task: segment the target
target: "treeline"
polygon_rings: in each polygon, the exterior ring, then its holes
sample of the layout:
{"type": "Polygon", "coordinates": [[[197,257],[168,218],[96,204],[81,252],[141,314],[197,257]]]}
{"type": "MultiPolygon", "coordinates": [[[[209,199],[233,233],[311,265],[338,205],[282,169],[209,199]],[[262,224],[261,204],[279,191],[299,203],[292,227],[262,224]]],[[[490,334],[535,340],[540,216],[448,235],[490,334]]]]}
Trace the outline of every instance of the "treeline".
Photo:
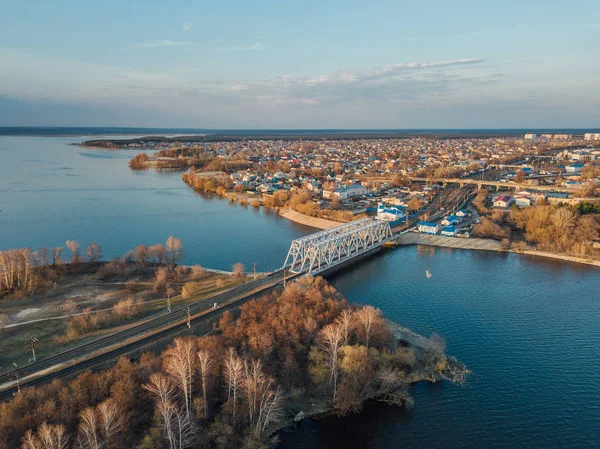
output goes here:
{"type": "Polygon", "coordinates": [[[57,380],[47,386],[27,388],[9,402],[0,405],[0,449],[12,449],[20,446],[25,449],[52,448],[170,449],[199,448],[267,448],[269,435],[280,426],[288,408],[299,410],[295,403],[326,403],[343,414],[359,410],[365,400],[376,399],[396,404],[410,403],[406,388],[408,382],[431,377],[447,366],[442,339],[434,339],[420,352],[398,345],[392,331],[379,310],[369,306],[357,308],[349,306],[334,289],[318,278],[290,284],[281,294],[272,294],[243,305],[237,322],[229,311],[223,315],[214,335],[197,338],[192,336],[179,338],[158,358],[146,353],[136,364],[122,359],[111,369],[94,374],[85,373],[67,384],[57,380]]]}
{"type": "Polygon", "coordinates": [[[597,256],[598,252],[594,245],[600,235],[600,207],[592,203],[583,202],[574,206],[563,204],[553,205],[539,204],[521,209],[514,205],[509,213],[499,210],[491,210],[486,207],[487,191],[480,191],[472,203],[480,213],[488,214],[480,218],[480,223],[475,226],[472,233],[474,237],[490,238],[502,241],[506,248],[523,249],[526,242],[541,250],[582,257],[587,256],[597,256]]]}
{"type": "MultiPolygon", "coordinates": [[[[13,249],[0,251],[0,294],[5,293],[31,294],[40,289],[51,286],[56,281],[59,274],[56,267],[64,262],[62,258],[64,247],[55,247],[51,248],[42,248],[37,251],[33,251],[29,248],[13,249]]],[[[101,258],[102,248],[94,243],[90,243],[83,254],[77,241],[69,240],[65,244],[71,253],[70,260],[72,264],[79,264],[85,260],[92,263],[96,262],[101,258]]]]}
{"type": "Polygon", "coordinates": [[[510,224],[524,235],[527,242],[535,244],[537,248],[548,251],[568,254],[576,256],[582,256],[597,255],[597,251],[594,247],[594,242],[598,240],[600,228],[600,216],[595,208],[564,206],[538,205],[522,209],[513,208],[507,218],[510,224]]]}
{"type": "Polygon", "coordinates": [[[98,264],[102,258],[102,246],[92,242],[82,251],[80,244],[74,240],[67,240],[64,247],[41,248],[36,251],[26,248],[0,251],[0,295],[5,293],[28,295],[53,286],[65,272],[65,261],[70,263],[69,269],[72,273],[93,269],[98,279],[103,280],[131,275],[136,269],[134,263],[144,266],[149,265],[165,265],[169,271],[175,270],[179,261],[184,257],[183,245],[180,239],[173,237],[169,237],[165,244],[158,244],[150,246],[140,245],[133,250],[127,252],[122,259],[118,257],[107,263],[98,264]],[[69,250],[68,259],[63,258],[65,246],[69,250]]]}

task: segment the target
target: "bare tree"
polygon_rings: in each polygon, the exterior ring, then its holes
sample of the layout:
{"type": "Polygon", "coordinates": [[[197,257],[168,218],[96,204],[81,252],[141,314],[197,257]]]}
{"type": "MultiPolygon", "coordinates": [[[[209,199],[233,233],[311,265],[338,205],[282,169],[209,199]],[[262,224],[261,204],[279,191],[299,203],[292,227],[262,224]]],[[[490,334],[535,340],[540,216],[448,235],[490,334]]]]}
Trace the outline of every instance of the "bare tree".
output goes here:
{"type": "Polygon", "coordinates": [[[140,245],[135,248],[134,252],[135,258],[139,264],[144,265],[146,264],[148,259],[150,255],[149,248],[145,245],[140,245]]]}
{"type": "Polygon", "coordinates": [[[194,437],[196,433],[196,428],[194,420],[189,414],[183,412],[177,404],[173,404],[172,408],[173,424],[172,424],[174,439],[174,448],[181,449],[185,449],[193,446],[194,437]]]}
{"type": "Polygon", "coordinates": [[[185,449],[192,445],[195,432],[194,420],[187,412],[183,411],[175,400],[176,394],[176,389],[167,377],[161,373],[155,373],[150,376],[150,383],[144,386],[145,389],[156,396],[156,407],[161,420],[161,428],[164,438],[168,441],[170,449],[185,449]]]}
{"type": "Polygon", "coordinates": [[[3,333],[5,328],[8,323],[8,316],[5,314],[0,314],[0,333],[3,333]]]}
{"type": "Polygon", "coordinates": [[[178,261],[184,257],[183,246],[181,239],[170,236],[166,242],[167,258],[167,262],[171,269],[174,269],[178,261]]]}
{"type": "Polygon", "coordinates": [[[240,277],[244,276],[245,272],[245,268],[243,264],[241,263],[237,263],[232,266],[232,273],[234,277],[240,277]]]}
{"type": "Polygon", "coordinates": [[[160,264],[164,263],[167,259],[167,251],[164,245],[159,243],[148,248],[149,257],[151,258],[154,263],[160,264]]]}
{"type": "Polygon", "coordinates": [[[374,330],[377,320],[381,317],[381,312],[372,306],[368,305],[362,307],[357,311],[356,316],[357,321],[360,332],[362,335],[364,344],[368,349],[370,342],[370,340],[374,330]]]}
{"type": "Polygon", "coordinates": [[[105,447],[112,447],[116,442],[117,436],[122,429],[123,421],[123,417],[115,400],[110,398],[100,404],[97,408],[99,419],[99,426],[104,439],[105,447]]]}
{"type": "Polygon", "coordinates": [[[348,309],[344,309],[338,316],[335,321],[342,328],[343,334],[343,344],[348,345],[353,326],[354,326],[354,317],[352,312],[348,309]]]}
{"type": "Polygon", "coordinates": [[[81,420],[79,425],[77,442],[80,449],[100,449],[103,445],[98,429],[98,421],[96,411],[93,407],[88,407],[81,412],[80,416],[81,420]]]}
{"type": "Polygon", "coordinates": [[[244,363],[244,374],[243,383],[244,397],[247,403],[249,422],[251,427],[256,434],[262,433],[269,424],[279,419],[281,412],[282,397],[279,387],[276,387],[274,380],[265,374],[262,368],[262,364],[260,360],[251,360],[253,361],[244,363]]]}
{"type": "Polygon", "coordinates": [[[282,404],[283,406],[283,397],[281,389],[278,386],[275,391],[268,390],[263,394],[263,398],[260,410],[257,430],[263,434],[269,425],[280,420],[283,414],[282,404]]]}
{"type": "Polygon", "coordinates": [[[199,362],[199,369],[201,378],[203,398],[204,408],[204,419],[208,418],[208,411],[207,392],[209,385],[210,370],[214,363],[211,356],[209,352],[205,350],[200,350],[197,354],[199,362]]]}
{"type": "Polygon", "coordinates": [[[81,259],[80,246],[78,242],[73,240],[68,240],[64,243],[71,252],[71,262],[75,264],[81,263],[81,259]]]}
{"type": "Polygon", "coordinates": [[[343,328],[338,324],[331,324],[324,327],[321,331],[319,337],[320,348],[326,355],[325,363],[329,370],[330,376],[329,383],[332,389],[332,397],[335,398],[337,393],[337,384],[339,373],[340,349],[342,346],[344,335],[343,328]]]}
{"type": "Polygon", "coordinates": [[[34,291],[36,285],[37,279],[34,268],[36,264],[36,258],[29,248],[13,249],[5,251],[0,251],[0,290],[6,290],[10,292],[18,290],[30,293],[34,291]]]}
{"type": "Polygon", "coordinates": [[[50,252],[52,259],[52,266],[55,266],[60,261],[63,249],[63,247],[53,247],[55,248],[50,248],[50,252]]]}
{"type": "Polygon", "coordinates": [[[243,380],[244,368],[241,358],[238,356],[233,348],[229,348],[228,354],[224,363],[224,374],[228,390],[228,402],[231,401],[233,410],[233,423],[234,429],[236,424],[236,412],[238,397],[238,393],[241,388],[243,380]]]}
{"type": "Polygon", "coordinates": [[[40,266],[45,266],[49,265],[49,255],[48,248],[44,247],[42,247],[37,251],[37,255],[39,262],[40,266]]]}
{"type": "Polygon", "coordinates": [[[169,443],[171,448],[174,448],[173,420],[174,410],[174,406],[173,401],[176,394],[176,389],[167,376],[161,373],[155,373],[150,376],[149,383],[144,385],[144,388],[156,397],[157,406],[157,410],[161,420],[161,429],[164,437],[169,443]]]}
{"type": "Polygon", "coordinates": [[[67,436],[64,425],[50,425],[45,422],[39,426],[36,435],[29,429],[25,434],[22,440],[21,449],[68,449],[68,436],[67,436]]]}
{"type": "Polygon", "coordinates": [[[187,414],[191,416],[192,390],[195,368],[196,352],[195,341],[191,338],[176,338],[172,346],[167,349],[164,354],[165,360],[165,370],[169,373],[180,390],[184,400],[185,408],[187,414]]]}
{"type": "Polygon", "coordinates": [[[98,245],[97,244],[92,242],[88,246],[86,250],[86,254],[90,262],[95,262],[101,259],[102,253],[102,248],[98,245]]]}
{"type": "Polygon", "coordinates": [[[44,422],[38,429],[38,436],[42,443],[42,448],[47,449],[68,449],[68,437],[66,433],[65,427],[62,425],[49,425],[44,422]]]}

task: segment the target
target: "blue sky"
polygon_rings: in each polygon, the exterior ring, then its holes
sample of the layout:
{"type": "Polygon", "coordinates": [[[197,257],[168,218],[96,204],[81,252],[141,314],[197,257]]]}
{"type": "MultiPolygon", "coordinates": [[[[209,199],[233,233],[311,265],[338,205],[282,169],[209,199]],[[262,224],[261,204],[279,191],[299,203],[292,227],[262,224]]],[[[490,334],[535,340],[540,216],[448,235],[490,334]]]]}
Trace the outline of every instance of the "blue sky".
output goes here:
{"type": "Polygon", "coordinates": [[[348,1],[192,1],[184,2],[132,1],[2,0],[0,19],[0,126],[141,126],[219,128],[478,128],[599,127],[600,117],[600,1],[542,1],[348,1]]]}

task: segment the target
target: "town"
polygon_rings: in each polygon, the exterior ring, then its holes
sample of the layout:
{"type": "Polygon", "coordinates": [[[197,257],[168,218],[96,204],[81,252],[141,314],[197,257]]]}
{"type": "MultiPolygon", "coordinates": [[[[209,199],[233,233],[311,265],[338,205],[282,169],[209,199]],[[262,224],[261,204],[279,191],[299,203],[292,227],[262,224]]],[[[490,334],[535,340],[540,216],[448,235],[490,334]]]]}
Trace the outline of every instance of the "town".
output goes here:
{"type": "MultiPolygon", "coordinates": [[[[209,142],[210,138],[161,141],[139,139],[119,143],[120,148],[153,150],[152,154],[141,153],[129,163],[132,168],[148,168],[189,170],[183,174],[184,181],[198,191],[216,194],[250,206],[275,208],[290,219],[302,222],[302,216],[317,217],[336,222],[344,222],[369,216],[388,221],[392,227],[411,229],[424,233],[463,238],[475,236],[504,240],[508,233],[481,221],[481,216],[490,216],[499,227],[508,224],[510,211],[537,205],[591,205],[593,211],[598,207],[600,188],[600,133],[566,134],[527,134],[516,136],[476,137],[386,137],[288,138],[209,142]],[[474,205],[475,197],[479,197],[479,208],[474,205]],[[289,215],[288,209],[301,213],[289,215]]],[[[596,232],[592,234],[588,253],[597,253],[596,232]]]]}

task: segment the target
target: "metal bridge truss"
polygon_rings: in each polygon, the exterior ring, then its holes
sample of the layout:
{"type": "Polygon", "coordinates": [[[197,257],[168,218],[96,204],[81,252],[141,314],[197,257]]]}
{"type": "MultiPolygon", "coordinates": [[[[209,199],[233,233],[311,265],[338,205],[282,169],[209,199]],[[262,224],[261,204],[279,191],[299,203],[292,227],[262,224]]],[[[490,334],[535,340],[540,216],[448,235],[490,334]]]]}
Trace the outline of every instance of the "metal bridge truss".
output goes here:
{"type": "Polygon", "coordinates": [[[291,272],[299,274],[301,273],[313,275],[323,271],[369,251],[394,238],[388,222],[367,218],[354,221],[326,230],[315,233],[299,239],[293,240],[283,268],[288,268],[291,272]]]}

